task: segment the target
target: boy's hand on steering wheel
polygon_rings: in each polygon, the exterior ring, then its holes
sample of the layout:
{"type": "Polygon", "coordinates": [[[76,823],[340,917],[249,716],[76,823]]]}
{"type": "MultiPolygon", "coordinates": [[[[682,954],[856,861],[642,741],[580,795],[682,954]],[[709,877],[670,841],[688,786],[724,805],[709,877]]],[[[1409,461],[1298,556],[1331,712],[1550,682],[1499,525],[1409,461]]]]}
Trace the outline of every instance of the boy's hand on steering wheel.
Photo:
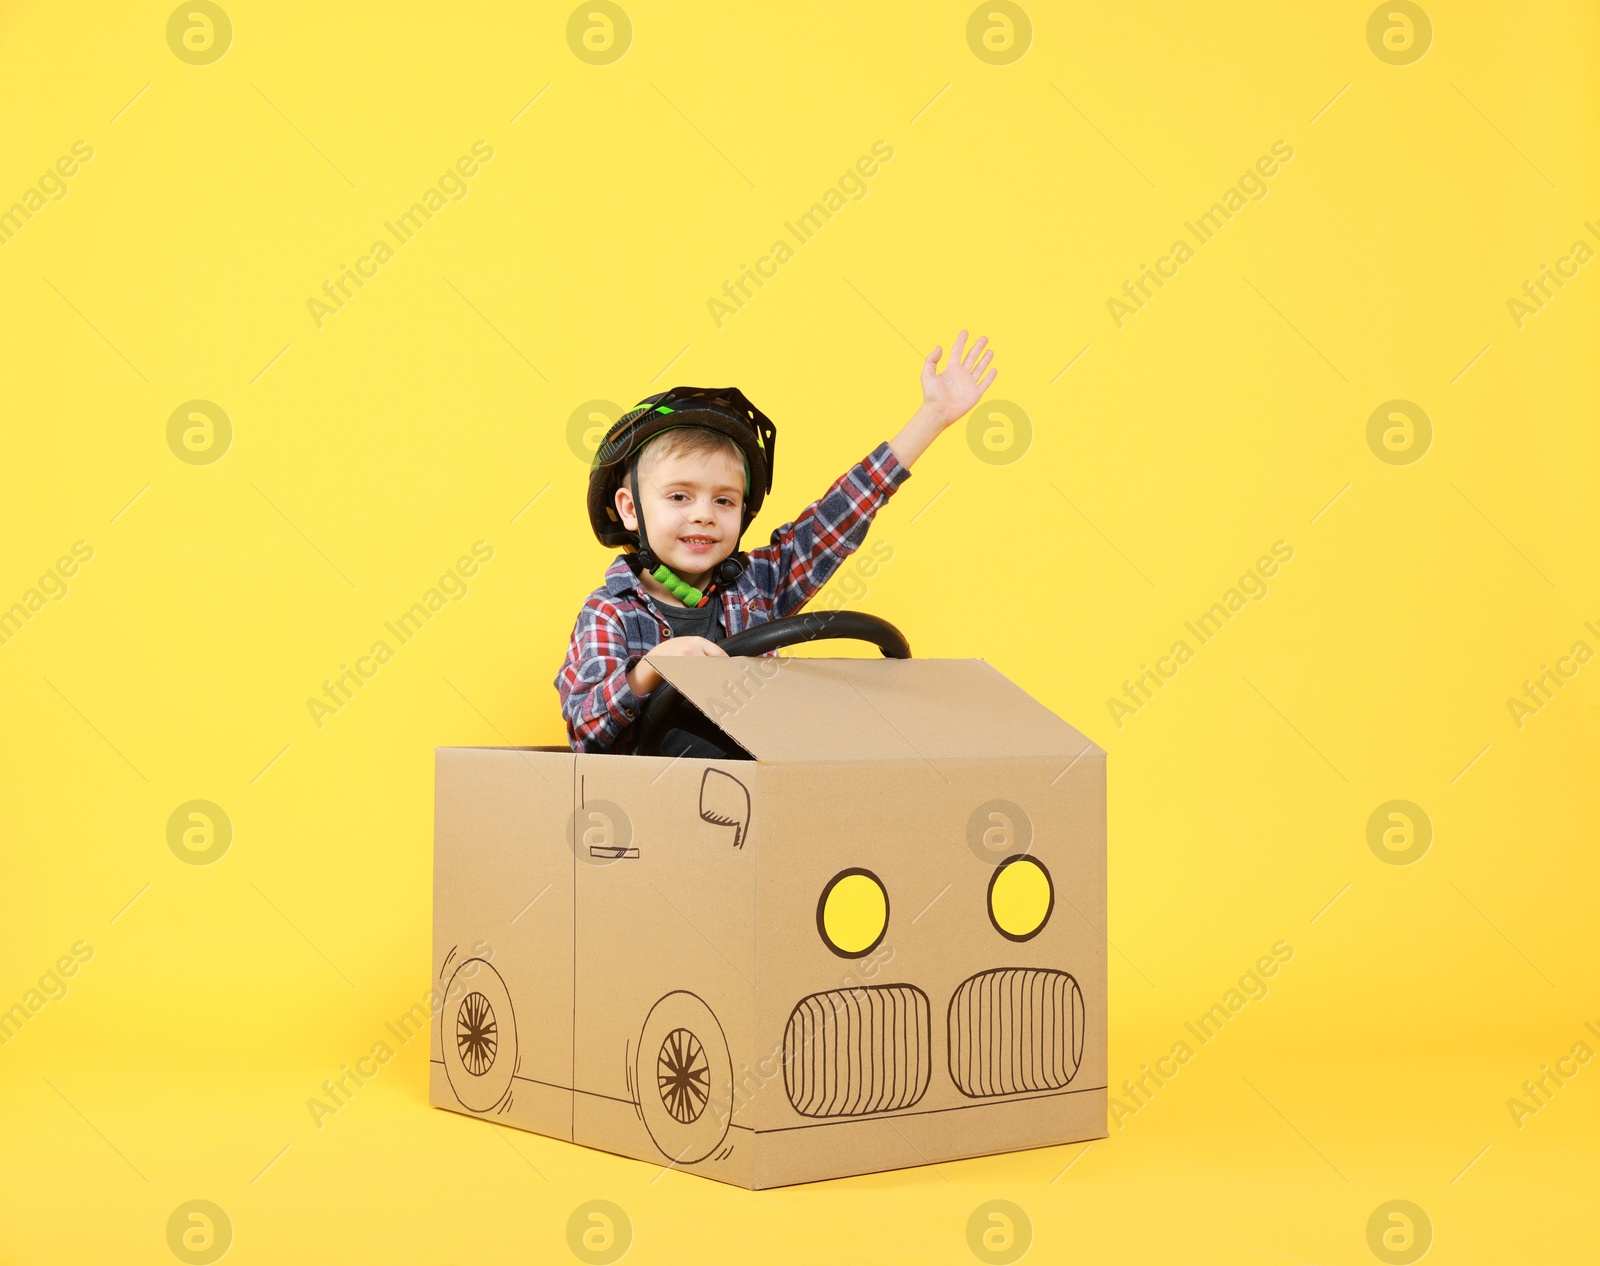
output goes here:
{"type": "Polygon", "coordinates": [[[653,656],[665,655],[678,656],[726,656],[726,651],[718,644],[704,637],[696,636],[674,636],[663,641],[648,653],[653,656]]]}
{"type": "MultiPolygon", "coordinates": [[[[728,657],[726,651],[718,644],[706,638],[698,636],[669,637],[648,652],[649,656],[717,656],[728,657]]],[[[649,664],[648,659],[642,659],[629,674],[629,683],[635,694],[642,696],[653,692],[665,679],[649,664]]]]}
{"type": "Polygon", "coordinates": [[[948,426],[967,414],[997,377],[997,369],[989,368],[994,349],[983,351],[988,337],[983,335],[964,353],[968,331],[960,330],[943,374],[936,372],[943,346],[936,346],[925,360],[921,372],[924,408],[932,413],[943,426],[948,426]]]}

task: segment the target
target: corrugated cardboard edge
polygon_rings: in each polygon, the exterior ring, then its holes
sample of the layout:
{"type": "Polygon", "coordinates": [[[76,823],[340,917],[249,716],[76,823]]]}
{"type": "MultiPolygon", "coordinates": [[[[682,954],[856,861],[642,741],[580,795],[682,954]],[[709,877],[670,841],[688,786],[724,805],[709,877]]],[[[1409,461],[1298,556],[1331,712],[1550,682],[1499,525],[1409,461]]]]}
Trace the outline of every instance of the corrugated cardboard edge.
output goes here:
{"type": "Polygon", "coordinates": [[[759,761],[912,759],[957,760],[972,757],[1078,756],[1094,742],[983,658],[890,659],[879,658],[663,656],[651,662],[691,705],[759,761]]]}

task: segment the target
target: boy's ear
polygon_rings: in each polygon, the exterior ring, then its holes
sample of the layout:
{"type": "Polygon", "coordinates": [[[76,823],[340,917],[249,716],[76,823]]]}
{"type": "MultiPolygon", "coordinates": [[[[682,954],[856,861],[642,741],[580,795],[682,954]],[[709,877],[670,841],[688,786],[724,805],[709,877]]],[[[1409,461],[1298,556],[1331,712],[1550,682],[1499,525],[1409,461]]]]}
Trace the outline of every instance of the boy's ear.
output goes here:
{"type": "Polygon", "coordinates": [[[629,530],[638,531],[638,526],[630,490],[625,485],[617,487],[614,498],[615,506],[624,526],[629,530]]]}

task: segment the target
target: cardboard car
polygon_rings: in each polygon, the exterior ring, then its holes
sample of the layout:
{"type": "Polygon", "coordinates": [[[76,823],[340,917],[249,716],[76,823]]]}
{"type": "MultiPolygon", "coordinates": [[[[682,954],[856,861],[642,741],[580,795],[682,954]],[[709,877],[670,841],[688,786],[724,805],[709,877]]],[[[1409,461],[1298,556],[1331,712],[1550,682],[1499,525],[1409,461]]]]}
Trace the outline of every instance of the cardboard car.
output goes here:
{"type": "Polygon", "coordinates": [[[1107,1136],[1105,752],[982,659],[883,659],[750,656],[652,658],[682,708],[723,736],[730,758],[577,752],[565,747],[440,747],[436,752],[434,967],[439,1008],[431,1039],[430,1104],[745,1187],[761,1188],[1107,1136]]]}

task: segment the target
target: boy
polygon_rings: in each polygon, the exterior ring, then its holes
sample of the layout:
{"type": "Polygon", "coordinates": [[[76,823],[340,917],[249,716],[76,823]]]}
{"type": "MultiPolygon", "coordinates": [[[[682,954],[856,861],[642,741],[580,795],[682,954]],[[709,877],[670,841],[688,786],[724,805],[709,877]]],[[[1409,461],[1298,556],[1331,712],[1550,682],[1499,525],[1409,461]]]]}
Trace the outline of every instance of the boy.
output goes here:
{"type": "MultiPolygon", "coordinates": [[[[968,413],[997,376],[984,335],[963,355],[968,332],[961,330],[943,374],[936,372],[943,347],[934,348],[921,367],[922,405],[894,439],[882,442],[793,520],[774,531],[768,545],[737,555],[738,542],[771,487],[776,428],[735,389],[680,388],[651,398],[614,424],[597,452],[590,483],[590,519],[602,544],[630,547],[607,567],[604,585],[590,594],[577,616],[567,657],[555,681],[574,751],[630,751],[633,726],[648,696],[663,680],[644,655],[725,655],[718,642],[750,626],[794,614],[863,542],[873,517],[910,473],[909,468],[939,434],[968,413]]],[[[677,731],[678,755],[725,755],[677,731]]]]}

